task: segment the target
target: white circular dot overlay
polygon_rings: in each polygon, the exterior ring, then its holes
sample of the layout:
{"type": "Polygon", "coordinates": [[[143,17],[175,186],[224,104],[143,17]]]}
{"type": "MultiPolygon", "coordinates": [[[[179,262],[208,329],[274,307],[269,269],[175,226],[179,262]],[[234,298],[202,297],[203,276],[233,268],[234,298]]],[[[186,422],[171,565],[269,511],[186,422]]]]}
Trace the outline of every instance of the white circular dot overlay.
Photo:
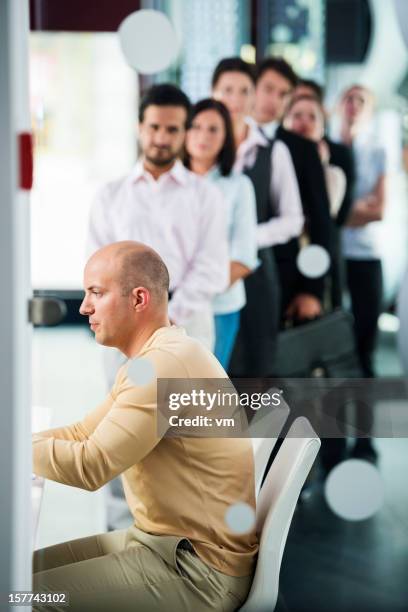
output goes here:
{"type": "Polygon", "coordinates": [[[350,459],[339,464],[331,471],[326,481],[324,491],[327,504],[333,512],[345,520],[356,521],[367,519],[375,514],[381,507],[384,501],[384,490],[382,478],[377,468],[369,462],[358,459],[350,459]]]}
{"type": "Polygon", "coordinates": [[[246,503],[242,502],[239,502],[229,506],[225,514],[225,521],[229,529],[234,533],[241,534],[249,532],[255,526],[255,513],[253,508],[246,503]]]}
{"type": "Polygon", "coordinates": [[[161,12],[149,9],[143,9],[135,12],[126,17],[119,27],[118,31],[122,51],[129,65],[141,73],[148,74],[156,73],[169,67],[176,57],[178,50],[178,44],[175,32],[169,19],[161,12]]]}
{"type": "Polygon", "coordinates": [[[297,266],[300,272],[305,276],[309,278],[317,278],[323,276],[328,271],[330,264],[330,257],[326,249],[318,245],[310,245],[301,249],[297,257],[297,266]]]}
{"type": "Polygon", "coordinates": [[[146,358],[140,358],[129,360],[127,372],[128,377],[134,385],[141,386],[146,385],[152,382],[155,378],[155,371],[154,367],[150,361],[146,358]]]}

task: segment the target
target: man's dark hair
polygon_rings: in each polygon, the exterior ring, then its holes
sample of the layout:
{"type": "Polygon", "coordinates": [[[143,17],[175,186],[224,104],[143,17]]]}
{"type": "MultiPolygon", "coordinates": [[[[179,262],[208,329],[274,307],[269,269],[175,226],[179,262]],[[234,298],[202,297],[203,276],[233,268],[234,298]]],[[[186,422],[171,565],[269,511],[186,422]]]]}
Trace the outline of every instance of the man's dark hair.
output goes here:
{"type": "Polygon", "coordinates": [[[223,58],[217,65],[213,73],[211,83],[213,89],[224,72],[240,72],[244,74],[249,77],[253,84],[255,84],[255,73],[254,66],[243,60],[237,56],[238,57],[223,58]]]}
{"type": "Polygon", "coordinates": [[[292,67],[290,65],[284,58],[280,57],[267,57],[259,62],[257,65],[256,76],[256,82],[260,81],[259,80],[266,71],[271,70],[275,71],[288,81],[294,89],[298,83],[298,78],[292,67]]]}
{"type": "Polygon", "coordinates": [[[154,85],[146,91],[141,100],[139,108],[139,122],[142,122],[144,118],[144,113],[147,107],[152,105],[161,106],[168,106],[183,107],[186,111],[186,127],[188,127],[190,118],[191,108],[191,103],[187,95],[179,88],[172,84],[167,83],[154,85]]]}
{"type": "Polygon", "coordinates": [[[324,94],[324,90],[322,86],[315,81],[310,79],[300,79],[298,83],[298,86],[304,86],[311,89],[313,93],[320,103],[323,103],[324,94]]]}
{"type": "MultiPolygon", "coordinates": [[[[193,106],[191,117],[191,125],[193,124],[194,118],[202,112],[209,110],[214,110],[220,115],[224,123],[225,137],[223,145],[218,155],[217,162],[222,176],[229,176],[235,161],[235,147],[232,123],[230,115],[226,107],[222,102],[211,98],[207,98],[200,101],[193,106]]],[[[190,156],[186,151],[185,164],[190,169],[190,156]]]]}

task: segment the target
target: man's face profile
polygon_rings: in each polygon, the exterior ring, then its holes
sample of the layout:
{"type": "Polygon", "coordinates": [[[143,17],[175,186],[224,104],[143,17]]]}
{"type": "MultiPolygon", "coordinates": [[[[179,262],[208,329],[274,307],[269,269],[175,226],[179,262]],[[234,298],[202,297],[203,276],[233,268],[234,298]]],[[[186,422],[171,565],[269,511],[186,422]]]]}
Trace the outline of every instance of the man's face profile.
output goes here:
{"type": "Polygon", "coordinates": [[[145,157],[147,161],[156,166],[166,166],[170,164],[178,157],[182,150],[184,143],[186,131],[185,126],[187,115],[185,108],[180,106],[165,106],[149,105],[144,112],[143,121],[140,123],[139,134],[140,143],[145,157]]]}
{"type": "Polygon", "coordinates": [[[113,258],[109,258],[96,254],[90,259],[85,268],[84,277],[85,296],[80,308],[80,313],[89,317],[89,322],[91,329],[95,334],[95,340],[100,344],[107,346],[120,347],[124,338],[128,335],[130,327],[133,322],[133,310],[131,296],[124,296],[122,288],[118,282],[119,275],[118,262],[113,258]]]}

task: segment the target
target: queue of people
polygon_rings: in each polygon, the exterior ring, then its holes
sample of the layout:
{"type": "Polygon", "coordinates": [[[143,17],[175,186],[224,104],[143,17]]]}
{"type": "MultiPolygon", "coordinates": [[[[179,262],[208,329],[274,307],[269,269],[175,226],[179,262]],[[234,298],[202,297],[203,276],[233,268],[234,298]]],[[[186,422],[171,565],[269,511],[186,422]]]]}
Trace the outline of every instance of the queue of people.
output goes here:
{"type": "MultiPolygon", "coordinates": [[[[355,321],[357,347],[364,375],[372,376],[377,321],[381,306],[381,266],[377,227],[384,211],[384,155],[369,135],[372,96],[366,88],[357,85],[343,94],[341,105],[341,129],[337,140],[329,139],[321,85],[309,80],[300,80],[283,58],[268,57],[255,66],[237,57],[222,59],[212,72],[211,97],[192,106],[186,95],[173,84],[154,85],[142,98],[139,115],[140,159],[129,176],[105,186],[94,201],[89,224],[88,253],[117,240],[136,239],[156,249],[170,269],[170,318],[175,324],[184,326],[189,334],[205,342],[233,377],[262,377],[274,375],[274,353],[279,330],[292,324],[301,324],[341,306],[345,286],[349,289],[355,321]],[[329,253],[331,260],[330,272],[318,278],[306,277],[296,266],[300,248],[308,244],[319,245],[329,253]]],[[[109,353],[108,380],[113,381],[120,359],[109,353]]]]}
{"type": "Polygon", "coordinates": [[[382,292],[379,226],[384,210],[384,155],[369,129],[373,103],[371,92],[358,84],[346,90],[341,97],[338,143],[328,138],[321,89],[311,81],[300,81],[283,58],[266,58],[256,67],[237,57],[222,59],[213,71],[211,96],[192,105],[186,94],[173,84],[156,84],[143,95],[139,110],[140,158],[130,174],[103,187],[92,206],[88,235],[89,258],[84,275],[85,296],[80,311],[88,320],[97,342],[107,348],[106,371],[111,390],[105,401],[78,423],[33,435],[33,468],[37,475],[92,491],[109,482],[114,495],[115,477],[122,475],[126,499],[134,524],[125,529],[109,520],[109,532],[37,550],[34,557],[34,587],[41,592],[69,591],[72,610],[110,610],[119,604],[121,609],[235,610],[244,603],[250,589],[259,545],[254,524],[244,533],[231,529],[225,522],[226,511],[238,502],[255,510],[254,464],[250,438],[184,437],[159,435],[155,424],[158,405],[156,378],[196,379],[234,376],[260,379],[274,375],[274,357],[279,331],[289,324],[300,325],[339,307],[343,290],[341,270],[343,259],[354,318],[357,350],[364,375],[374,376],[373,357],[382,292]],[[298,253],[305,243],[326,248],[332,262],[328,273],[318,279],[305,276],[297,267],[298,253]],[[156,375],[146,384],[133,384],[124,362],[137,356],[148,359],[156,375]]]}

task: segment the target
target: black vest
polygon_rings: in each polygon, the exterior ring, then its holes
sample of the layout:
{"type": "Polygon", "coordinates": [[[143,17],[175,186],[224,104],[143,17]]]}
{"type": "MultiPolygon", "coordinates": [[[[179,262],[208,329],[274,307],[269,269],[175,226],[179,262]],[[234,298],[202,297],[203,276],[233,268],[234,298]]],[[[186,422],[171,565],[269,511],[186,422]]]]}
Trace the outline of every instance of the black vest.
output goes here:
{"type": "MultiPolygon", "coordinates": [[[[229,372],[232,377],[263,377],[271,375],[279,322],[280,290],[272,247],[268,247],[258,250],[258,257],[261,263],[257,269],[245,279],[246,298],[247,302],[241,312],[240,327],[230,362],[229,372]]],[[[258,223],[266,222],[275,216],[271,202],[270,190],[271,178],[271,154],[273,143],[266,146],[258,147],[256,160],[253,167],[245,169],[244,173],[248,176],[253,184],[256,196],[257,217],[258,223]]]]}
{"type": "Polygon", "coordinates": [[[257,150],[257,156],[253,167],[244,169],[244,173],[250,178],[255,190],[257,213],[257,219],[258,223],[263,223],[275,216],[273,205],[271,201],[270,187],[271,181],[271,157],[273,145],[273,141],[266,146],[259,146],[257,150]]]}

